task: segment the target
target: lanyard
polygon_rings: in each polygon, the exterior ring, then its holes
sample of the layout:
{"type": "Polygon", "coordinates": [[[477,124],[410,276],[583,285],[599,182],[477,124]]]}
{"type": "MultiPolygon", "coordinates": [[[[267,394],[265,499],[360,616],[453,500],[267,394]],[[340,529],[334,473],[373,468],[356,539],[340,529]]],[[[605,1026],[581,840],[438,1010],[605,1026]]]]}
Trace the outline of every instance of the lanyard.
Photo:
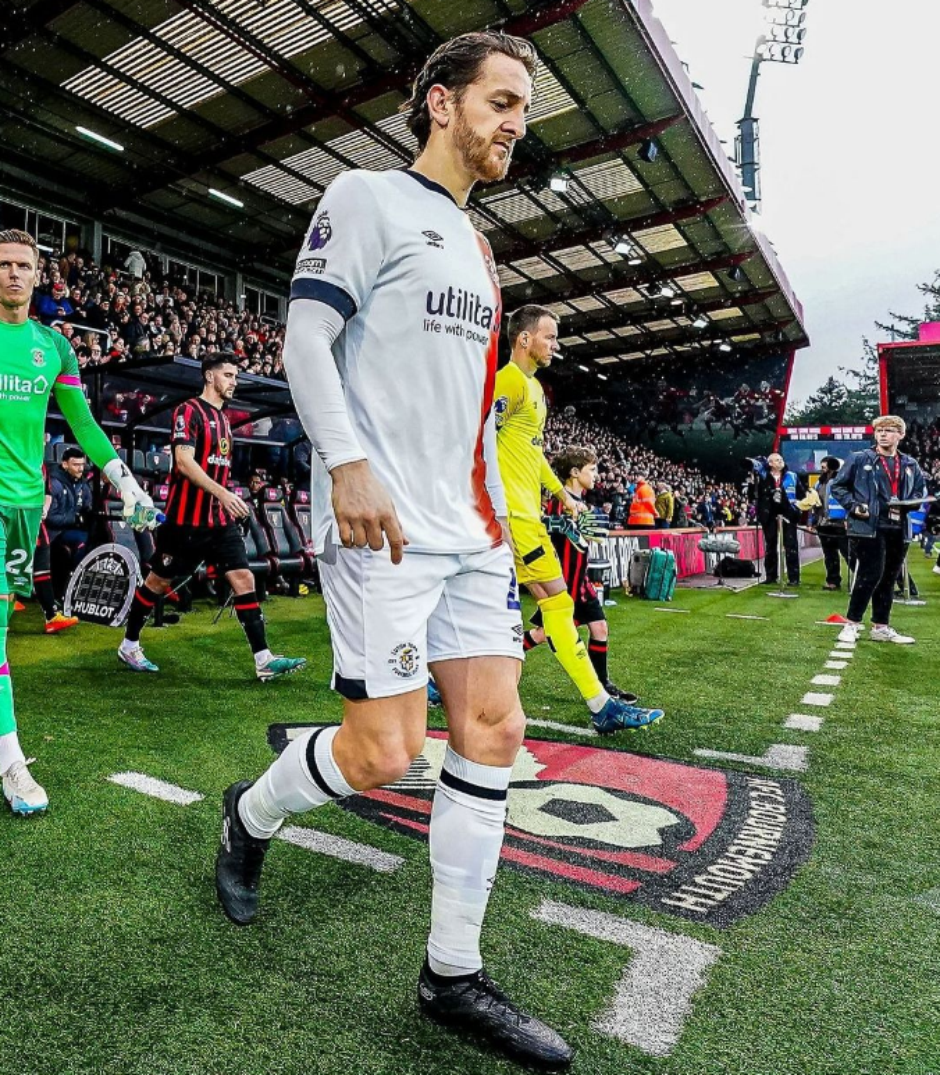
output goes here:
{"type": "Polygon", "coordinates": [[[900,461],[897,456],[893,457],[893,467],[889,468],[885,456],[880,456],[881,463],[889,480],[892,498],[897,500],[900,474],[900,461]]]}

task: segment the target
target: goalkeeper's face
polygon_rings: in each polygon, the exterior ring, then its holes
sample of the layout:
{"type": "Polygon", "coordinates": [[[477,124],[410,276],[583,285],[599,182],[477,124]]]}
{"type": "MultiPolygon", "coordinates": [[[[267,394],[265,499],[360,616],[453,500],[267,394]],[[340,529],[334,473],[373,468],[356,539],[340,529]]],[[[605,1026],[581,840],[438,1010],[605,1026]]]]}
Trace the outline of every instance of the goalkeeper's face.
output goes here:
{"type": "Polygon", "coordinates": [[[30,304],[36,278],[36,265],[33,252],[30,247],[17,243],[0,243],[0,307],[11,311],[30,304]]]}
{"type": "Polygon", "coordinates": [[[549,367],[553,359],[560,349],[558,339],[558,323],[551,316],[542,316],[535,331],[525,334],[529,337],[527,345],[528,356],[535,361],[537,369],[544,369],[549,367]]]}

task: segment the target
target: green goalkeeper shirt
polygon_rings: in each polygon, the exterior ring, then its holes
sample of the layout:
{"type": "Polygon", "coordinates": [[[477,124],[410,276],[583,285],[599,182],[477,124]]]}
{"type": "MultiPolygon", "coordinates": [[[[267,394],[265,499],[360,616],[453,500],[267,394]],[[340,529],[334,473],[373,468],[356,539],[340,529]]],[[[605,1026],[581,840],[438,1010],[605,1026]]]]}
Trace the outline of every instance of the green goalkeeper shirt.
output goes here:
{"type": "Polygon", "coordinates": [[[20,326],[0,321],[0,504],[21,507],[42,506],[44,496],[43,465],[45,424],[50,394],[53,394],[76,439],[93,463],[101,467],[116,457],[116,452],[104,432],[93,419],[83,392],[77,359],[68,341],[60,333],[29,319],[20,326]]]}

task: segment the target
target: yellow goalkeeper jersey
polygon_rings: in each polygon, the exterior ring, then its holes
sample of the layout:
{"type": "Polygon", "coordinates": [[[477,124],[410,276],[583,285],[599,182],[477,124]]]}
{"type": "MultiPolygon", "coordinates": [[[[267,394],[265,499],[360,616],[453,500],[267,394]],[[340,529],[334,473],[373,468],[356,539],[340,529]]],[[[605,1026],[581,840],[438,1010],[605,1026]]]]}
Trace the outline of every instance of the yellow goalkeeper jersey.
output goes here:
{"type": "Polygon", "coordinates": [[[542,486],[554,495],[561,492],[562,484],[551,469],[543,453],[543,439],[547,410],[543,389],[534,376],[528,378],[514,362],[510,362],[495,375],[494,406],[496,418],[498,459],[501,477],[505,490],[509,517],[541,519],[542,486]]]}

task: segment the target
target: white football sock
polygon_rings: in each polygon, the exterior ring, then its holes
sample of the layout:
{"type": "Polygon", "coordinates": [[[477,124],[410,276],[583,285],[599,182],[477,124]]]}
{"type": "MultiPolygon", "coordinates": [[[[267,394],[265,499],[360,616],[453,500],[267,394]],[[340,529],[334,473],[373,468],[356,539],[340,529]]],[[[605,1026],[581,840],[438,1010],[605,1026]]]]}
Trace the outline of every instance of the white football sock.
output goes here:
{"type": "Polygon", "coordinates": [[[590,711],[593,715],[599,713],[610,699],[610,696],[605,689],[595,696],[585,701],[590,711]]]}
{"type": "Polygon", "coordinates": [[[325,726],[318,729],[312,729],[291,742],[274,763],[239,799],[238,814],[249,834],[258,839],[269,839],[278,831],[287,815],[300,813],[355,793],[342,775],[333,758],[332,742],[340,726],[325,726]],[[308,745],[312,742],[313,758],[309,757],[308,745]]]}
{"type": "Polygon", "coordinates": [[[0,736],[0,775],[5,774],[14,763],[25,762],[25,756],[21,748],[18,738],[18,734],[16,730],[0,736]]]}
{"type": "Polygon", "coordinates": [[[428,944],[428,964],[434,973],[447,976],[467,975],[481,969],[480,933],[503,842],[506,811],[506,798],[512,767],[494,767],[468,761],[448,747],[433,803],[430,826],[430,854],[433,876],[431,928],[428,944]]]}
{"type": "Polygon", "coordinates": [[[254,653],[254,659],[256,666],[256,670],[260,669],[275,657],[270,649],[265,649],[254,653]]]}

